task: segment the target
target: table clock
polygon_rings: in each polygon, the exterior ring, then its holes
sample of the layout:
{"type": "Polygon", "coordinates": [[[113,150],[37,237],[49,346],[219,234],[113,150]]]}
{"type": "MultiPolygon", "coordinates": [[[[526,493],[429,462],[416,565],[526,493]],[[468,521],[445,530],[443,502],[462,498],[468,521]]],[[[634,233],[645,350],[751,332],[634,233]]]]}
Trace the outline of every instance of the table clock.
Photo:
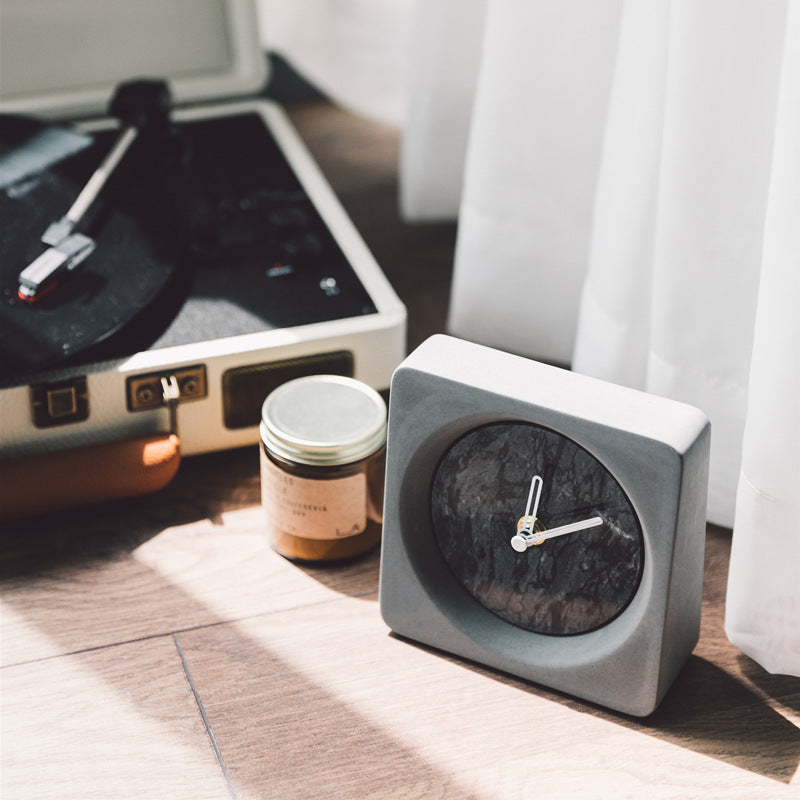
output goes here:
{"type": "Polygon", "coordinates": [[[391,384],[380,593],[381,612],[390,629],[405,637],[630,715],[647,716],[657,707],[699,639],[710,433],[709,421],[699,409],[446,336],[433,336],[396,369],[391,384]]]}

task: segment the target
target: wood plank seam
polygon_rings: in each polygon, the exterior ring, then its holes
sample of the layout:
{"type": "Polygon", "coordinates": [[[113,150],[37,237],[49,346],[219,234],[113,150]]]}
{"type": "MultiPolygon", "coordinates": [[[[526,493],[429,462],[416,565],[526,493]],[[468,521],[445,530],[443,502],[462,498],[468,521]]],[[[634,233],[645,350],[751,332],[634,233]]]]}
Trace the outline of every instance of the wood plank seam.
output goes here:
{"type": "Polygon", "coordinates": [[[377,595],[376,590],[371,589],[367,591],[320,600],[310,603],[302,603],[292,606],[235,617],[220,619],[207,623],[160,631],[143,636],[117,640],[98,645],[70,650],[36,658],[32,658],[1,664],[0,671],[10,668],[54,660],[60,658],[81,655],[119,646],[144,642],[170,636],[174,636],[233,623],[233,624],[251,619],[289,612],[300,609],[322,606],[331,603],[339,603],[351,598],[366,598],[377,595]]]}
{"type": "Polygon", "coordinates": [[[171,637],[177,652],[183,672],[193,696],[201,717],[207,734],[231,796],[232,800],[237,800],[237,796],[230,778],[219,747],[213,732],[211,724],[191,675],[189,668],[177,638],[177,634],[173,633],[171,637]]]}

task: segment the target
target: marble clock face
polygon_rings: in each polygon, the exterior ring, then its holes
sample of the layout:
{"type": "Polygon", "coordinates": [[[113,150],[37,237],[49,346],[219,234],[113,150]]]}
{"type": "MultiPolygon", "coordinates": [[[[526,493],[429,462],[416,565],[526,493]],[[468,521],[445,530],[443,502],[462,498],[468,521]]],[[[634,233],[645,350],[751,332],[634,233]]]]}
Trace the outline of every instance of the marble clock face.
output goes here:
{"type": "Polygon", "coordinates": [[[613,475],[590,453],[570,439],[550,429],[529,423],[499,422],[473,429],[450,446],[437,465],[431,487],[431,513],[434,536],[446,563],[464,588],[483,606],[510,623],[533,632],[561,636],[586,633],[608,624],[624,610],[638,589],[644,562],[644,545],[640,523],[628,497],[613,475]],[[521,552],[512,545],[511,539],[520,533],[528,537],[521,552]],[[568,533],[554,530],[569,525],[568,533]]]}

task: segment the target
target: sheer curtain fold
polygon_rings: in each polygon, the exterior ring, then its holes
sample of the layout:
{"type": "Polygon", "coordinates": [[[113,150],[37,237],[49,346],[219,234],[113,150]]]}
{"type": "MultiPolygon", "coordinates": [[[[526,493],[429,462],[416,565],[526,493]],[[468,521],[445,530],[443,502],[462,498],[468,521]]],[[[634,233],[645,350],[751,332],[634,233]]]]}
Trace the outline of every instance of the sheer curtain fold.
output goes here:
{"type": "Polygon", "coordinates": [[[512,351],[566,363],[570,359],[578,307],[578,295],[585,271],[592,212],[592,197],[599,162],[619,25],[619,2],[575,0],[569,4],[523,0],[498,0],[488,3],[480,68],[466,158],[449,321],[451,333],[512,351]]]}
{"type": "Polygon", "coordinates": [[[399,165],[403,179],[400,185],[400,211],[406,219],[416,221],[447,220],[456,218],[460,204],[467,145],[484,32],[485,0],[426,0],[417,5],[412,18],[413,57],[409,61],[407,76],[408,102],[399,165]]]}
{"type": "Polygon", "coordinates": [[[772,169],[766,212],[762,258],[749,383],[748,406],[726,605],[726,631],[731,641],[771,672],[800,675],[800,318],[800,132],[800,2],[789,5],[778,99],[772,169]]]}

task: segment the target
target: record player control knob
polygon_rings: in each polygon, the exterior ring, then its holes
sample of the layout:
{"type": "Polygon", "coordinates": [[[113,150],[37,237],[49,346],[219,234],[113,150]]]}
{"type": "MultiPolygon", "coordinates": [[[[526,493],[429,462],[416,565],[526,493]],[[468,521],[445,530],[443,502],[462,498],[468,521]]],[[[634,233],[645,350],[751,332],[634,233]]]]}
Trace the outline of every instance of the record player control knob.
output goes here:
{"type": "Polygon", "coordinates": [[[320,280],[319,286],[328,297],[332,297],[340,294],[340,289],[335,278],[331,277],[327,277],[320,280]]]}

